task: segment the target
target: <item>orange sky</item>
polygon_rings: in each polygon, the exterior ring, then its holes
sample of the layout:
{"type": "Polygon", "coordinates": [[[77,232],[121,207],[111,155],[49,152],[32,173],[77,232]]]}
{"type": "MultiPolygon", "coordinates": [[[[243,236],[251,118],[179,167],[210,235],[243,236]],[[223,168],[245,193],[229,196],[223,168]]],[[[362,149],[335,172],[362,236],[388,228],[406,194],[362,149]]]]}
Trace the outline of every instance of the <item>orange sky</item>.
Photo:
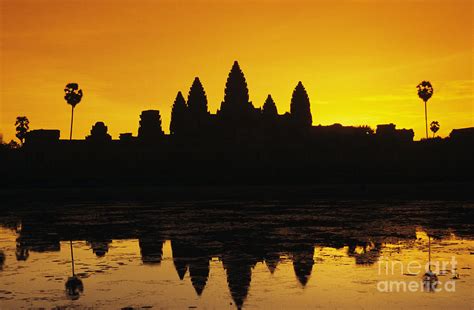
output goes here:
{"type": "Polygon", "coordinates": [[[424,109],[414,87],[425,78],[433,83],[435,91],[428,108],[428,121],[437,120],[441,123],[440,136],[446,136],[454,128],[474,126],[473,29],[473,0],[443,1],[403,0],[394,1],[350,0],[299,1],[295,0],[236,1],[79,0],[1,0],[1,65],[0,130],[6,142],[14,137],[14,122],[17,115],[26,115],[30,120],[30,129],[59,128],[63,139],[69,136],[70,108],[63,99],[64,84],[77,81],[84,92],[83,100],[76,108],[74,138],[84,138],[96,121],[104,121],[115,139],[121,131],[137,133],[139,114],[143,109],[159,109],[162,115],[164,131],[169,132],[170,109],[178,89],[187,94],[194,77],[199,76],[207,92],[210,111],[214,114],[223,98],[225,82],[233,61],[238,60],[247,78],[251,99],[256,107],[261,107],[268,93],[272,94],[280,113],[288,111],[291,94],[298,81],[302,81],[310,96],[314,124],[374,125],[393,121],[399,127],[414,128],[417,140],[424,135],[424,109]]]}

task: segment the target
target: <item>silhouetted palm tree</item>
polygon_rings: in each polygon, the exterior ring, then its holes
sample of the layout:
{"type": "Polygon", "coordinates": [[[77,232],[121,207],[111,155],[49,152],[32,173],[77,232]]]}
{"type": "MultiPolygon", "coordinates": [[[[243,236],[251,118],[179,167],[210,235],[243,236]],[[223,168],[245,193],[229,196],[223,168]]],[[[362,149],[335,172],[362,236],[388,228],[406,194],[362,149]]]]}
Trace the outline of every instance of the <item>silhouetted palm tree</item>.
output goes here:
{"type": "Polygon", "coordinates": [[[430,82],[428,81],[422,81],[421,83],[417,85],[418,92],[418,96],[424,101],[425,107],[425,119],[426,135],[427,140],[428,138],[428,134],[427,113],[427,102],[431,97],[433,94],[433,88],[430,82]]]}
{"type": "Polygon", "coordinates": [[[79,87],[77,83],[68,83],[64,89],[65,93],[65,97],[64,98],[68,104],[72,106],[71,122],[70,133],[70,140],[72,140],[73,121],[74,109],[77,104],[81,101],[83,94],[82,90],[79,87]]]}
{"type": "Polygon", "coordinates": [[[433,133],[433,138],[434,138],[437,131],[439,130],[440,126],[440,125],[438,121],[432,121],[430,124],[430,129],[433,133]]]}
{"type": "Polygon", "coordinates": [[[16,137],[20,140],[21,144],[23,144],[26,137],[26,135],[29,129],[29,121],[27,117],[25,116],[18,116],[16,119],[15,125],[16,127],[16,137]]]}

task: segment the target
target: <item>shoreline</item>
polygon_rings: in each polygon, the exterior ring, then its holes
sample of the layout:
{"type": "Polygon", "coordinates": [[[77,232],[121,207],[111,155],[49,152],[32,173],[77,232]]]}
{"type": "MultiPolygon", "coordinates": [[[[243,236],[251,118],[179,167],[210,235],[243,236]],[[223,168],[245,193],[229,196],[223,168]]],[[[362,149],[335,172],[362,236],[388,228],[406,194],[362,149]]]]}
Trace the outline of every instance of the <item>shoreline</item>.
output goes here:
{"type": "Polygon", "coordinates": [[[363,184],[347,183],[314,184],[308,185],[249,185],[245,186],[235,185],[208,185],[204,186],[190,185],[181,186],[173,185],[168,186],[164,185],[146,186],[135,185],[68,186],[12,188],[0,188],[0,194],[3,206],[14,203],[18,206],[34,205],[42,203],[71,203],[104,202],[156,202],[179,201],[234,200],[234,201],[245,200],[270,201],[274,200],[289,201],[307,201],[316,199],[339,200],[437,200],[464,201],[474,201],[473,182],[434,182],[432,183],[401,183],[383,184],[367,183],[363,184]]]}

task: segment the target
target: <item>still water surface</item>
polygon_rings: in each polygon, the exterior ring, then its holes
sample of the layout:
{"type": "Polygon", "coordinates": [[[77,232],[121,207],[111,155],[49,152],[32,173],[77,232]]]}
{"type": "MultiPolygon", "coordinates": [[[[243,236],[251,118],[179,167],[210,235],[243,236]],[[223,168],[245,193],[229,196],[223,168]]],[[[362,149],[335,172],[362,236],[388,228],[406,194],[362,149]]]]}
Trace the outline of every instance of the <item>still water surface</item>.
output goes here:
{"type": "Polygon", "coordinates": [[[125,307],[167,309],[200,308],[204,309],[267,308],[298,309],[313,308],[352,309],[385,308],[401,308],[470,309],[474,307],[472,269],[474,265],[474,205],[469,203],[423,202],[341,202],[317,201],[298,203],[272,202],[243,202],[210,201],[164,204],[62,205],[3,211],[0,216],[0,309],[35,308],[121,308],[125,307]],[[424,266],[428,260],[429,240],[431,244],[432,269],[438,274],[437,286],[429,287],[422,281],[424,266]],[[74,259],[74,274],[82,283],[82,290],[76,289],[75,294],[66,294],[66,282],[72,277],[71,240],[74,259]]]}

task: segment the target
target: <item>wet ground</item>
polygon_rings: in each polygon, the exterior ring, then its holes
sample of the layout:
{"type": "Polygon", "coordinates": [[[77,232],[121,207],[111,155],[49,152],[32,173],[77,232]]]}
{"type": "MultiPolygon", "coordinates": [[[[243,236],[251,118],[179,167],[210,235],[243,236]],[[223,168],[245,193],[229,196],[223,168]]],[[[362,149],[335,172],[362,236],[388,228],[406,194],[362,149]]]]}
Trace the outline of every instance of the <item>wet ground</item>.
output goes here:
{"type": "Polygon", "coordinates": [[[473,291],[474,243],[474,203],[460,202],[412,201],[393,202],[371,201],[305,201],[300,202],[269,201],[210,201],[169,203],[138,203],[38,205],[20,209],[6,208],[0,212],[0,309],[37,308],[135,308],[172,309],[195,308],[209,309],[262,308],[302,309],[311,308],[353,309],[384,308],[447,308],[470,309],[474,307],[473,291]],[[422,281],[431,248],[432,271],[437,274],[438,281],[422,281]]]}

